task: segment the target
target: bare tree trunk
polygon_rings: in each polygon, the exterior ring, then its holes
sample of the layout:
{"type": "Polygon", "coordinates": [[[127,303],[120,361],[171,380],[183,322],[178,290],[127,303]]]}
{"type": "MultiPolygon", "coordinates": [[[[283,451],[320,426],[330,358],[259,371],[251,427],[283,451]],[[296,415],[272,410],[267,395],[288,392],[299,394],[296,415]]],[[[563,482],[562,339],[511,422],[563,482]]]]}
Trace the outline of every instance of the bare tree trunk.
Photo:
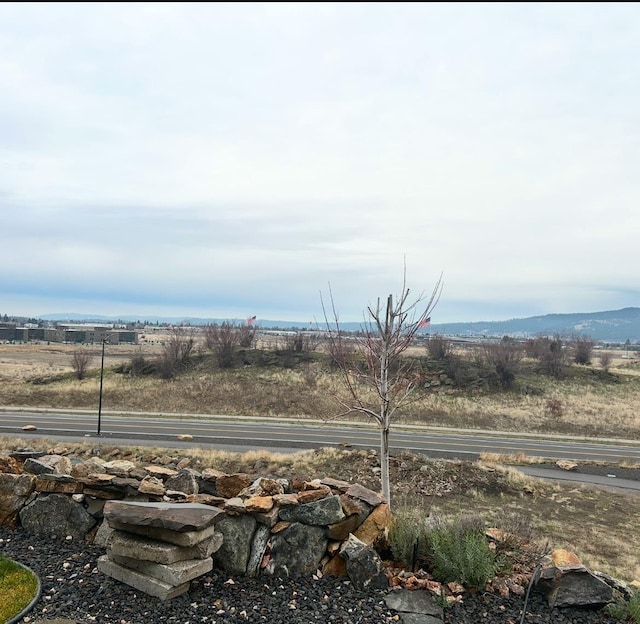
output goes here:
{"type": "Polygon", "coordinates": [[[385,427],[381,429],[380,444],[381,481],[382,489],[382,493],[391,508],[390,484],[389,467],[389,427],[385,427]]]}

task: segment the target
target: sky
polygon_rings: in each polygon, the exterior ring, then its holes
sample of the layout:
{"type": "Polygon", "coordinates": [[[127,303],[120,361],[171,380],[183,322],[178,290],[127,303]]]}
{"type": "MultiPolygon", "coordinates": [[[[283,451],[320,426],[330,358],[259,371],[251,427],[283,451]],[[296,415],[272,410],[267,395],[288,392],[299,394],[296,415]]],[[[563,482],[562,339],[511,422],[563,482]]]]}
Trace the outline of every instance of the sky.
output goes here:
{"type": "Polygon", "coordinates": [[[146,317],[173,315],[308,321],[322,318],[321,294],[331,290],[341,321],[358,321],[377,298],[401,291],[404,271],[412,296],[428,295],[442,273],[444,286],[431,322],[496,320],[550,313],[598,311],[640,305],[640,6],[636,4],[304,4],[133,4],[28,4],[0,3],[0,313],[32,316],[65,312],[146,317]]]}

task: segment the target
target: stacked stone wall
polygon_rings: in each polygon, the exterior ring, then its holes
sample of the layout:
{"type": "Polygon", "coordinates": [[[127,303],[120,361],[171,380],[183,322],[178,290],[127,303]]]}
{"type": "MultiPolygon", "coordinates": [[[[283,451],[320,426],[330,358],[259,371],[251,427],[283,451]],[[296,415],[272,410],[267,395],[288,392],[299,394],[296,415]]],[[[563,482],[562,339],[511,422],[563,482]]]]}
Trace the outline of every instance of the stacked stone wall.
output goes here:
{"type": "MultiPolygon", "coordinates": [[[[0,524],[21,525],[31,532],[64,539],[86,539],[109,549],[101,564],[103,570],[122,572],[114,566],[123,566],[123,555],[119,554],[124,533],[134,542],[136,533],[147,539],[162,540],[166,526],[124,521],[114,510],[118,509],[117,501],[149,504],[155,509],[183,508],[185,512],[192,504],[217,510],[220,515],[215,524],[215,532],[223,538],[213,554],[213,565],[229,574],[255,576],[263,574],[293,577],[318,573],[343,576],[348,574],[345,546],[351,535],[349,552],[353,552],[354,540],[365,547],[377,547],[385,542],[391,518],[388,505],[381,495],[361,485],[329,478],[304,480],[297,478],[285,479],[239,473],[229,474],[213,469],[196,470],[182,462],[173,467],[156,463],[139,463],[123,460],[106,461],[96,457],[83,461],[58,454],[45,455],[29,451],[16,451],[0,458],[0,524]]],[[[173,591],[161,589],[162,597],[169,597],[173,591]]],[[[133,571],[137,564],[125,561],[133,571]]]]}

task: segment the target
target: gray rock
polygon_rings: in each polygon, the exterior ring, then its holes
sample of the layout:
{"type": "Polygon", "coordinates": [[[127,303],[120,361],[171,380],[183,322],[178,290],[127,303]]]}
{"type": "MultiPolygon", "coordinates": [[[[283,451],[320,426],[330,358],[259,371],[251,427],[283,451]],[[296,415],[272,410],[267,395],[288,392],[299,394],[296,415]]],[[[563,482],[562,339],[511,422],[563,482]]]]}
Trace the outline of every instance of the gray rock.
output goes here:
{"type": "Polygon", "coordinates": [[[110,544],[114,529],[110,527],[107,521],[102,521],[94,537],[93,544],[100,547],[107,548],[110,544]]]}
{"type": "Polygon", "coordinates": [[[213,552],[219,549],[221,538],[220,534],[215,534],[210,539],[190,547],[177,546],[118,531],[113,532],[108,554],[123,557],[127,557],[164,564],[170,564],[180,561],[195,559],[204,559],[211,556],[213,552]]]}
{"type": "Polygon", "coordinates": [[[353,484],[346,490],[346,494],[352,497],[360,499],[373,507],[386,502],[386,500],[382,495],[367,488],[359,484],[353,484]]]}
{"type": "Polygon", "coordinates": [[[139,525],[121,523],[114,520],[106,520],[112,529],[145,537],[159,541],[180,546],[194,546],[205,540],[209,539],[218,531],[214,525],[198,531],[180,532],[162,528],[139,525]]]}
{"type": "Polygon", "coordinates": [[[537,589],[546,594],[550,607],[557,607],[576,606],[581,607],[601,607],[613,601],[613,589],[605,582],[594,575],[584,566],[576,566],[558,567],[552,566],[542,570],[536,584],[537,589]]]}
{"type": "Polygon", "coordinates": [[[37,534],[63,538],[70,535],[75,539],[83,539],[96,522],[94,518],[84,509],[83,505],[75,502],[68,496],[61,494],[42,495],[21,510],[19,515],[22,526],[28,531],[37,534]]]}
{"type": "Polygon", "coordinates": [[[115,460],[104,463],[102,466],[102,469],[105,473],[125,478],[129,476],[130,472],[136,468],[135,463],[127,460],[115,460]]]}
{"type": "Polygon", "coordinates": [[[37,459],[47,454],[46,452],[42,451],[36,451],[33,449],[23,449],[19,450],[16,450],[9,453],[9,456],[19,461],[24,462],[29,458],[33,459],[37,459]]]}
{"type": "Polygon", "coordinates": [[[162,600],[167,600],[183,594],[189,590],[190,582],[187,582],[175,587],[145,574],[124,567],[108,559],[108,556],[103,556],[98,559],[98,570],[108,576],[133,587],[143,592],[156,597],[162,600]]]}
{"type": "Polygon", "coordinates": [[[27,458],[24,463],[23,468],[25,472],[30,474],[37,475],[54,474],[55,472],[54,468],[48,464],[43,462],[38,459],[32,458],[27,458]]]}
{"type": "Polygon", "coordinates": [[[47,465],[53,468],[55,474],[71,474],[72,468],[71,460],[65,456],[52,454],[42,456],[38,461],[47,465]]]}
{"type": "Polygon", "coordinates": [[[299,523],[294,523],[272,537],[272,545],[271,558],[266,569],[267,573],[283,577],[297,577],[312,574],[317,570],[325,553],[328,541],[325,536],[323,527],[306,525],[299,523]]]}
{"type": "Polygon", "coordinates": [[[362,590],[369,587],[377,589],[386,589],[388,586],[388,579],[384,571],[382,560],[374,549],[358,539],[354,535],[350,535],[339,551],[341,557],[346,561],[347,574],[355,587],[362,590]]]}
{"type": "Polygon", "coordinates": [[[168,478],[165,483],[165,487],[169,490],[173,490],[187,494],[199,494],[198,478],[197,477],[198,473],[194,470],[186,468],[181,470],[174,476],[168,478]]]}
{"type": "Polygon", "coordinates": [[[160,564],[152,562],[138,560],[127,557],[119,557],[115,555],[110,555],[110,560],[126,568],[137,571],[173,586],[178,586],[206,573],[212,570],[213,562],[211,558],[189,560],[176,562],[172,564],[160,564]]]}
{"type": "Polygon", "coordinates": [[[292,522],[299,522],[305,524],[318,526],[335,524],[345,518],[340,499],[337,495],[332,495],[325,498],[309,503],[293,506],[282,507],[279,514],[282,520],[292,522]]]}
{"type": "Polygon", "coordinates": [[[437,618],[442,619],[443,615],[443,609],[435,603],[432,595],[425,590],[414,590],[401,589],[390,591],[385,597],[385,604],[389,608],[402,613],[426,614],[437,618]]]}
{"type": "Polygon", "coordinates": [[[97,519],[101,519],[103,516],[103,511],[106,501],[103,499],[85,495],[85,506],[88,513],[97,519]]]}
{"type": "Polygon", "coordinates": [[[238,495],[244,498],[249,498],[253,496],[271,496],[285,493],[285,488],[278,480],[260,477],[254,481],[251,485],[241,491],[238,495]]]}
{"type": "Polygon", "coordinates": [[[0,473],[0,525],[6,524],[13,527],[17,522],[20,511],[28,501],[35,488],[35,476],[28,474],[24,474],[18,475],[6,473],[0,473]]]}
{"type": "Polygon", "coordinates": [[[105,504],[104,515],[108,520],[130,525],[146,526],[167,529],[180,532],[198,531],[213,525],[224,517],[224,513],[217,508],[198,503],[177,504],[161,502],[153,503],[121,501],[109,501],[105,504]]]}
{"type": "Polygon", "coordinates": [[[256,529],[256,520],[248,514],[239,516],[227,516],[218,523],[216,528],[223,536],[223,542],[214,559],[214,564],[218,567],[233,575],[246,575],[253,541],[253,536],[256,529]]]}
{"type": "Polygon", "coordinates": [[[263,559],[270,536],[270,531],[268,527],[260,524],[255,532],[251,549],[250,555],[247,566],[247,575],[250,577],[257,577],[259,573],[261,564],[263,559]]]}

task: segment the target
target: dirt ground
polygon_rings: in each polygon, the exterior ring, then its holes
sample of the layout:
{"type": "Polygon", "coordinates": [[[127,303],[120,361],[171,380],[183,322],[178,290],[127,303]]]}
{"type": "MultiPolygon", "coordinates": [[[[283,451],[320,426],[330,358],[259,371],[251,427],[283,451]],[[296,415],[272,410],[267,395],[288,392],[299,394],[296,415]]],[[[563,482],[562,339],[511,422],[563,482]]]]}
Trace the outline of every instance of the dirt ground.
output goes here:
{"type": "MultiPolygon", "coordinates": [[[[87,344],[75,345],[71,344],[34,342],[35,343],[0,343],[0,380],[17,381],[69,372],[72,370],[71,361],[74,352],[80,350],[89,352],[93,358],[89,368],[95,368],[100,366],[101,351],[101,344],[87,344]]],[[[127,344],[105,345],[105,366],[113,366],[129,360],[132,356],[141,351],[146,355],[158,353],[161,348],[160,340],[150,342],[144,342],[138,345],[127,344]]]]}

